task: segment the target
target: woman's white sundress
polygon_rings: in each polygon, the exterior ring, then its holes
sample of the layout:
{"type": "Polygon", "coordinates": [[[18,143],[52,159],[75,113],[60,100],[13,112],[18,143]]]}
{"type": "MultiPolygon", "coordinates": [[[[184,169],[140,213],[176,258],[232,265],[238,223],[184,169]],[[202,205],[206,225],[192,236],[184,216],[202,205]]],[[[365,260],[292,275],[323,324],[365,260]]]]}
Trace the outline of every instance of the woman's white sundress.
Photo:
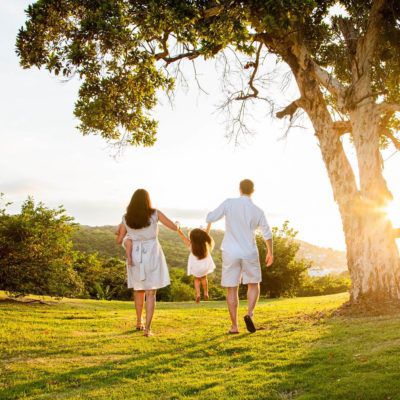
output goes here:
{"type": "Polygon", "coordinates": [[[199,259],[192,253],[190,253],[188,261],[187,272],[188,275],[193,275],[194,277],[201,278],[214,271],[216,267],[211,255],[212,254],[208,254],[204,259],[199,259]]]}
{"type": "Polygon", "coordinates": [[[154,290],[170,285],[170,280],[169,273],[165,257],[161,246],[158,240],[158,215],[156,210],[151,217],[150,226],[139,229],[133,229],[128,226],[124,216],[122,222],[126,228],[127,232],[124,240],[130,238],[133,242],[132,254],[133,266],[127,266],[127,278],[128,288],[132,288],[135,290],[154,290]]]}

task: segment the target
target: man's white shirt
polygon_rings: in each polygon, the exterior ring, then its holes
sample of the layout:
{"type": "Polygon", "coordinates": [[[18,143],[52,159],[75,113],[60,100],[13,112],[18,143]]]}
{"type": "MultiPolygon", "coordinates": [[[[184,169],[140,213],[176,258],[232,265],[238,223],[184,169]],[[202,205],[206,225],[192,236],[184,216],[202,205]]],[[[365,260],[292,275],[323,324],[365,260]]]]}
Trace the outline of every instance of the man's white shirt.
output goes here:
{"type": "Polygon", "coordinates": [[[250,197],[244,195],[238,198],[227,199],[217,208],[208,214],[206,219],[207,223],[215,222],[225,217],[225,233],[221,248],[225,252],[227,252],[230,256],[243,259],[253,259],[259,256],[255,236],[258,229],[265,240],[272,239],[272,232],[263,211],[253,203],[250,197]]]}

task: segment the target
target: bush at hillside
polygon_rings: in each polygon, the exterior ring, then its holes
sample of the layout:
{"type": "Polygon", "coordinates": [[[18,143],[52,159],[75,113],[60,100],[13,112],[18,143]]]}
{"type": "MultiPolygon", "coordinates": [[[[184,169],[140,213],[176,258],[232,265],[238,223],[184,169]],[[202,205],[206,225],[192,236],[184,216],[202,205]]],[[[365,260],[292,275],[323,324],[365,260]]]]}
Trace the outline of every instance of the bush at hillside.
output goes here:
{"type": "Polygon", "coordinates": [[[257,241],[262,269],[261,295],[274,298],[284,296],[295,296],[298,290],[302,285],[304,280],[307,275],[307,269],[311,266],[311,262],[298,257],[298,252],[301,245],[295,239],[297,232],[290,227],[287,220],[281,228],[273,228],[274,263],[268,269],[265,265],[265,244],[262,237],[257,237],[257,241]]]}
{"type": "Polygon", "coordinates": [[[325,275],[327,276],[314,277],[306,276],[301,286],[298,290],[296,294],[299,296],[314,296],[341,293],[349,290],[351,283],[349,276],[343,275],[325,275]]]}
{"type": "MultiPolygon", "coordinates": [[[[11,215],[4,209],[0,209],[0,289],[17,296],[31,294],[107,299],[127,300],[132,298],[132,291],[126,286],[126,270],[123,250],[115,242],[115,227],[76,227],[62,208],[50,209],[40,203],[36,205],[29,197],[23,205],[19,214],[11,215]]],[[[295,239],[297,233],[286,222],[280,229],[273,228],[275,262],[269,269],[264,266],[265,252],[265,243],[261,237],[257,237],[263,276],[261,287],[261,295],[267,297],[294,296],[307,296],[336,293],[346,291],[350,285],[348,277],[327,276],[323,277],[309,277],[306,270],[312,264],[298,256],[299,244],[295,239]]],[[[170,269],[171,285],[157,291],[157,299],[163,301],[190,301],[194,299],[193,278],[186,275],[188,252],[175,232],[162,228],[160,232],[160,238],[170,269]]],[[[213,257],[217,266],[216,272],[209,275],[209,291],[211,300],[221,300],[225,298],[225,290],[220,286],[221,254],[219,248],[223,235],[222,231],[211,231],[216,243],[213,257]]],[[[246,287],[241,285],[239,294],[241,299],[246,297],[246,287]]]]}
{"type": "Polygon", "coordinates": [[[58,296],[79,296],[83,290],[83,284],[79,275],[73,268],[73,257],[71,236],[74,228],[71,217],[66,216],[63,208],[49,209],[41,203],[36,205],[31,197],[23,203],[20,213],[15,215],[8,214],[6,208],[0,209],[0,289],[4,290],[15,296],[30,294],[58,296]]]}
{"type": "Polygon", "coordinates": [[[104,258],[95,253],[90,254],[76,251],[74,254],[74,270],[78,273],[82,280],[84,286],[83,297],[105,300],[117,299],[122,300],[127,300],[132,297],[131,290],[127,288],[125,268],[125,262],[117,258],[104,258]]]}

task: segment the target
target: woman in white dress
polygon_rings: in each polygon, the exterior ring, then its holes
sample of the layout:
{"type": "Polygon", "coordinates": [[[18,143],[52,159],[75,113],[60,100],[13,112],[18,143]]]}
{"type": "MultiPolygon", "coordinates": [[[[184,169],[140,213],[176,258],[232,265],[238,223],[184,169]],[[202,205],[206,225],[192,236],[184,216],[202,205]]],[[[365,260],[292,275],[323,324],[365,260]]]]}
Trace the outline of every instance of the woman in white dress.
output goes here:
{"type": "Polygon", "coordinates": [[[139,189],[134,192],[118,230],[117,243],[122,245],[129,250],[131,257],[128,257],[127,268],[128,288],[134,288],[135,305],[137,318],[136,330],[144,330],[145,336],[151,336],[151,324],[154,312],[156,299],[156,290],[164,287],[170,284],[169,272],[164,254],[158,239],[158,221],[173,231],[177,231],[178,227],[159,210],[152,208],[149,193],[143,189],[139,189]],[[146,301],[146,323],[144,328],[142,324],[142,313],[145,299],[146,301]]]}

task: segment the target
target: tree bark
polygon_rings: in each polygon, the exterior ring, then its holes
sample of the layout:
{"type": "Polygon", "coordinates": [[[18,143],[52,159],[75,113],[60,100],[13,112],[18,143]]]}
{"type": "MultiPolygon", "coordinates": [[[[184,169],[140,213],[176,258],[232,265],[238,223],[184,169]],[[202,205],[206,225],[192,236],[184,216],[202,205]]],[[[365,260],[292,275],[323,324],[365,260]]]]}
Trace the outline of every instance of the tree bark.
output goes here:
{"type": "Polygon", "coordinates": [[[382,173],[383,162],[379,148],[380,117],[377,112],[377,108],[374,103],[366,100],[350,113],[353,137],[358,163],[360,182],[360,201],[357,207],[346,217],[345,230],[348,258],[348,265],[352,281],[352,298],[355,302],[362,298],[369,299],[400,299],[400,267],[399,254],[395,239],[395,234],[392,224],[387,218],[383,208],[392,197],[382,173]]]}
{"type": "Polygon", "coordinates": [[[360,303],[385,299],[400,301],[400,269],[399,254],[395,241],[395,232],[382,207],[390,196],[382,172],[382,161],[379,149],[379,116],[373,104],[361,102],[350,115],[350,119],[358,161],[360,182],[360,188],[357,187],[355,176],[343,148],[340,136],[328,109],[311,62],[307,62],[307,57],[302,46],[294,44],[288,47],[280,49],[280,53],[294,73],[301,95],[301,106],[307,113],[312,123],[320,145],[321,152],[329,177],[335,200],[338,204],[344,232],[347,250],[347,261],[352,283],[350,294],[352,303],[360,303]]]}

